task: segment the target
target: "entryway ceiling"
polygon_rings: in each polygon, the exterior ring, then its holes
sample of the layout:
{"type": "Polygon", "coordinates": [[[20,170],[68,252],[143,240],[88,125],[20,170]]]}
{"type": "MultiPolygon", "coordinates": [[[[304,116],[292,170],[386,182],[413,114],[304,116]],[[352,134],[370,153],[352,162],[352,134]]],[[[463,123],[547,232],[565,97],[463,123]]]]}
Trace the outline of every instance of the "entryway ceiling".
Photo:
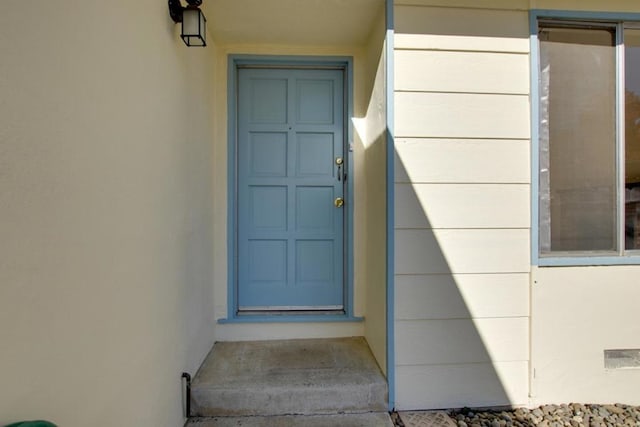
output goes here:
{"type": "Polygon", "coordinates": [[[311,45],[332,46],[361,45],[366,43],[376,19],[382,12],[385,0],[209,0],[203,2],[206,15],[208,28],[215,42],[223,44],[246,44],[311,45]]]}

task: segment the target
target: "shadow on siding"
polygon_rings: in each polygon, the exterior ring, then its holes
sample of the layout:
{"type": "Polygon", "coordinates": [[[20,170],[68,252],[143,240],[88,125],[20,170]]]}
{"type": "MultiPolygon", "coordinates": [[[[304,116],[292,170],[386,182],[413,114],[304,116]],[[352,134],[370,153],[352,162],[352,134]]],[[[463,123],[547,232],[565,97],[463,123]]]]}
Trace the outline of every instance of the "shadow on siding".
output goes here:
{"type": "MultiPolygon", "coordinates": [[[[480,307],[470,308],[492,299],[501,299],[502,295],[483,295],[482,287],[486,287],[487,291],[503,289],[509,285],[509,275],[493,274],[458,274],[450,267],[446,252],[439,240],[448,240],[449,230],[436,230],[431,226],[426,206],[440,201],[419,198],[415,190],[415,183],[396,183],[396,188],[404,187],[404,205],[400,206],[396,200],[396,219],[411,217],[411,222],[422,225],[414,227],[396,225],[395,296],[395,315],[397,396],[396,400],[398,409],[436,409],[458,407],[510,406],[524,403],[507,390],[507,383],[526,379],[526,362],[513,359],[518,351],[509,347],[514,341],[519,345],[522,340],[512,334],[519,332],[508,318],[492,316],[480,307]]],[[[396,154],[396,176],[408,176],[403,163],[396,154]]],[[[465,252],[465,247],[448,249],[465,252]]],[[[473,216],[473,206],[469,206],[469,214],[473,216]]]]}

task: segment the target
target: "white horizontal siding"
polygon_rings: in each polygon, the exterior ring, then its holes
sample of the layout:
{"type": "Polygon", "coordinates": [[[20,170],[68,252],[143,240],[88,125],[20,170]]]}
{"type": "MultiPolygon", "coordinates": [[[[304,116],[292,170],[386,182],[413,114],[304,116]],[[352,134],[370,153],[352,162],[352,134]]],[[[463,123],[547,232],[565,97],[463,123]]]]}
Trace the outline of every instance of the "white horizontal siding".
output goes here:
{"type": "Polygon", "coordinates": [[[501,53],[400,50],[395,52],[395,90],[400,91],[453,92],[480,93],[521,94],[527,95],[529,91],[529,57],[525,54],[518,55],[501,53]]]}
{"type": "Polygon", "coordinates": [[[529,141],[521,140],[474,140],[452,139],[410,138],[396,138],[395,143],[396,154],[395,173],[395,182],[432,183],[530,183],[530,148],[529,141]]]}
{"type": "Polygon", "coordinates": [[[400,275],[395,278],[395,315],[397,320],[426,319],[439,319],[509,317],[529,317],[529,274],[525,273],[515,274],[471,274],[439,275],[400,275]]]}
{"type": "Polygon", "coordinates": [[[526,361],[512,362],[480,363],[456,365],[431,365],[397,366],[396,371],[396,381],[398,385],[396,391],[396,408],[400,410],[422,409],[427,408],[434,409],[458,407],[482,407],[508,405],[526,405],[528,401],[528,388],[527,383],[528,365],[526,361]]]}
{"type": "Polygon", "coordinates": [[[530,268],[529,257],[529,231],[525,229],[449,229],[441,230],[401,229],[395,231],[395,274],[439,274],[462,273],[501,273],[528,272],[530,268]]]}
{"type": "Polygon", "coordinates": [[[437,93],[395,92],[395,132],[397,137],[471,138],[528,139],[530,134],[529,103],[528,97],[519,95],[484,94],[437,93]]]}
{"type": "Polygon", "coordinates": [[[529,185],[523,184],[395,184],[395,228],[528,228],[530,223],[529,185]]]}
{"type": "Polygon", "coordinates": [[[598,0],[537,0],[532,4],[532,8],[541,9],[572,10],[579,10],[592,12],[597,11],[609,12],[613,11],[624,12],[637,13],[640,9],[637,2],[625,0],[608,0],[604,1],[598,0]]]}
{"type": "Polygon", "coordinates": [[[399,6],[394,8],[395,33],[394,44],[397,49],[420,49],[494,51],[520,52],[525,53],[529,51],[529,27],[527,11],[495,10],[409,6],[399,6]]]}
{"type": "MultiPolygon", "coordinates": [[[[519,405],[528,403],[530,227],[530,176],[529,33],[528,14],[521,2],[486,2],[479,8],[425,6],[433,0],[406,0],[424,5],[395,6],[395,213],[396,404],[399,409],[423,409],[474,406],[519,405]]],[[[459,0],[441,4],[464,6],[459,0]]]]}
{"type": "Polygon", "coordinates": [[[475,0],[397,0],[393,2],[397,6],[420,6],[439,7],[462,8],[471,8],[475,10],[481,8],[489,10],[493,8],[502,12],[512,10],[510,11],[522,10],[526,12],[531,8],[544,9],[587,11],[591,12],[596,11],[610,12],[612,11],[637,13],[639,9],[637,2],[626,0],[537,0],[534,2],[530,0],[485,0],[481,1],[475,0]]]}
{"type": "Polygon", "coordinates": [[[482,52],[496,52],[525,53],[529,53],[529,39],[519,38],[484,37],[480,36],[472,37],[457,35],[419,34],[413,34],[399,33],[394,36],[394,44],[396,49],[414,49],[437,50],[452,50],[482,52]]]}
{"type": "Polygon", "coordinates": [[[455,319],[443,320],[422,320],[400,321],[396,323],[396,347],[405,351],[397,351],[396,365],[444,364],[455,364],[514,361],[523,361],[528,359],[528,318],[514,318],[455,319]],[[434,343],[447,343],[442,345],[434,345],[434,343]]]}
{"type": "MultiPolygon", "coordinates": [[[[443,7],[465,7],[478,8],[478,0],[395,0],[393,4],[397,5],[430,6],[434,7],[438,6],[443,7]]],[[[481,7],[489,9],[518,10],[528,10],[529,8],[530,0],[492,0],[488,1],[483,1],[481,7]]],[[[552,1],[556,2],[559,0],[554,0],[552,1]]]]}

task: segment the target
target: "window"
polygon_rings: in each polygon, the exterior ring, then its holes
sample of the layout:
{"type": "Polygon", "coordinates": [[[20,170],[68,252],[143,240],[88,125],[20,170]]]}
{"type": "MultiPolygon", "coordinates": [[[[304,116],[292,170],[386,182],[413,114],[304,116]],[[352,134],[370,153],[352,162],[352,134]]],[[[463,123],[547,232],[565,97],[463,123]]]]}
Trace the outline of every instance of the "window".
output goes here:
{"type": "Polygon", "coordinates": [[[538,25],[538,89],[538,248],[540,257],[573,257],[634,255],[631,251],[640,250],[640,26],[621,22],[581,22],[565,20],[539,20],[538,25]]]}

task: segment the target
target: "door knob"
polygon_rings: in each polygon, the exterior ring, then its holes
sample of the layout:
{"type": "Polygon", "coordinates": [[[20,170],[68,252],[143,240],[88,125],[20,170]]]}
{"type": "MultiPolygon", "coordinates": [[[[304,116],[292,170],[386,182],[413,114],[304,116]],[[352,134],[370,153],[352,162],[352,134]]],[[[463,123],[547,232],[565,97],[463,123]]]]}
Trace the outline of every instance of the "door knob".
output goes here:
{"type": "Polygon", "coordinates": [[[344,205],[344,201],[342,197],[339,197],[335,199],[334,202],[335,207],[339,208],[343,206],[344,205]]]}

